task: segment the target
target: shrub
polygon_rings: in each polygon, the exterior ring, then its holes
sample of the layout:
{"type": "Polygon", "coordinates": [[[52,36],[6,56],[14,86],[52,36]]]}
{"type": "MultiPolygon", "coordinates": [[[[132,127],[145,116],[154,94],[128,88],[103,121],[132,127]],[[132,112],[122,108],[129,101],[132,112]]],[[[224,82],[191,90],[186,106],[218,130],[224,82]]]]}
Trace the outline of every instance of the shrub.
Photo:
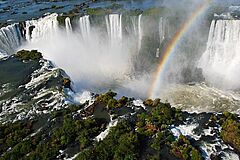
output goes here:
{"type": "Polygon", "coordinates": [[[152,99],[148,99],[144,101],[143,104],[147,106],[153,106],[153,100],[152,99]]]}
{"type": "Polygon", "coordinates": [[[18,58],[20,58],[22,60],[40,60],[38,59],[42,58],[42,54],[36,50],[30,50],[32,51],[24,50],[20,50],[22,51],[18,51],[15,56],[18,58]]]}
{"type": "Polygon", "coordinates": [[[240,123],[239,123],[235,120],[229,118],[223,123],[222,127],[221,134],[222,139],[227,143],[228,143],[232,146],[237,150],[238,150],[239,153],[240,151],[240,123]]]}
{"type": "Polygon", "coordinates": [[[186,137],[182,135],[180,135],[179,139],[171,144],[171,150],[172,154],[173,154],[177,157],[184,160],[192,159],[193,160],[202,160],[201,154],[200,153],[197,149],[192,146],[190,142],[187,138],[188,137],[186,137]]]}

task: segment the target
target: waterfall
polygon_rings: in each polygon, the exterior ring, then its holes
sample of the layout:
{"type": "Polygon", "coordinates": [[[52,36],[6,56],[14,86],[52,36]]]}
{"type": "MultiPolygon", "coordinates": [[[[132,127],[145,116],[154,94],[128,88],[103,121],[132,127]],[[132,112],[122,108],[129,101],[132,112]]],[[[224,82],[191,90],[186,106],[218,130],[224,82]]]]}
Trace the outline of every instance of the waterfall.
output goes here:
{"type": "Polygon", "coordinates": [[[130,31],[130,34],[133,34],[135,39],[137,39],[136,43],[137,45],[137,53],[139,53],[141,48],[141,45],[143,33],[142,28],[141,17],[142,19],[142,14],[138,16],[132,16],[130,17],[131,21],[131,26],[128,30],[129,33],[130,31]]]}
{"type": "Polygon", "coordinates": [[[72,28],[71,21],[69,17],[68,16],[65,20],[65,25],[67,34],[71,33],[72,32],[72,28]]]}
{"type": "Polygon", "coordinates": [[[52,14],[47,16],[46,16],[37,20],[34,20],[26,21],[26,37],[27,41],[31,41],[35,42],[39,40],[43,40],[51,38],[51,36],[52,36],[57,32],[58,28],[57,14],[52,14]]]}
{"type": "Polygon", "coordinates": [[[239,68],[240,64],[240,56],[239,52],[240,48],[240,20],[214,20],[211,24],[208,41],[207,44],[207,48],[200,59],[198,66],[203,69],[203,73],[207,81],[212,84],[228,89],[239,88],[240,86],[240,80],[239,76],[240,72],[239,68]]]}
{"type": "Polygon", "coordinates": [[[139,33],[138,32],[138,20],[137,16],[132,16],[130,17],[131,21],[131,25],[128,29],[128,32],[132,34],[135,34],[133,35],[137,37],[139,33]]]}
{"type": "Polygon", "coordinates": [[[142,14],[138,16],[138,53],[139,53],[141,49],[141,44],[142,46],[141,42],[142,44],[142,35],[143,37],[142,28],[142,23],[141,22],[142,14]]]}
{"type": "Polygon", "coordinates": [[[91,28],[90,30],[90,24],[89,15],[84,15],[86,16],[80,17],[79,21],[80,31],[81,35],[84,40],[89,39],[90,33],[91,28]]]}
{"type": "Polygon", "coordinates": [[[111,41],[112,42],[117,42],[122,41],[122,15],[116,14],[111,14],[107,16],[106,17],[107,32],[109,37],[109,38],[111,41]]]}
{"type": "Polygon", "coordinates": [[[161,45],[165,39],[168,34],[168,28],[169,24],[168,26],[168,20],[165,18],[161,17],[159,21],[159,33],[160,47],[161,45]]]}
{"type": "Polygon", "coordinates": [[[0,54],[12,54],[21,44],[21,42],[23,38],[19,29],[19,28],[18,24],[13,24],[6,27],[2,27],[0,30],[0,54]]]}
{"type": "Polygon", "coordinates": [[[156,53],[156,58],[159,58],[160,56],[160,50],[161,49],[157,48],[156,53]]]}

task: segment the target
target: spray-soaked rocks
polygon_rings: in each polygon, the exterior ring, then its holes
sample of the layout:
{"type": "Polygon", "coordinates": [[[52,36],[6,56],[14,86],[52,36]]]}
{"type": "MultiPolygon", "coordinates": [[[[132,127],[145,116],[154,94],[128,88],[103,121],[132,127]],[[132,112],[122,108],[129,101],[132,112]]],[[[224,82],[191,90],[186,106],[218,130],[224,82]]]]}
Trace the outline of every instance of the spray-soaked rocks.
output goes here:
{"type": "MultiPolygon", "coordinates": [[[[3,158],[10,159],[17,155],[18,150],[27,146],[33,146],[21,151],[20,158],[41,157],[56,159],[61,158],[63,159],[72,157],[78,153],[77,159],[100,159],[100,157],[105,157],[105,159],[123,159],[129,157],[133,159],[182,159],[186,160],[191,159],[196,160],[207,159],[206,155],[213,157],[223,157],[219,155],[228,151],[223,151],[222,147],[225,147],[220,137],[220,125],[232,135],[231,138],[234,142],[239,137],[237,132],[231,133],[233,127],[228,127],[229,123],[224,126],[228,119],[235,119],[234,126],[238,126],[239,122],[237,117],[229,113],[219,114],[208,113],[196,114],[191,114],[177,109],[166,103],[162,103],[160,99],[152,100],[149,99],[143,102],[137,101],[132,98],[124,97],[117,99],[117,94],[111,91],[98,95],[92,95],[96,102],[79,105],[70,105],[57,111],[53,111],[48,114],[41,116],[36,116],[33,125],[34,130],[31,130],[27,135],[31,135],[29,139],[25,139],[26,135],[19,135],[19,140],[14,145],[10,144],[2,149],[3,158]],[[216,143],[213,153],[210,154],[206,152],[203,144],[216,143]],[[12,146],[12,150],[6,150],[12,146]]],[[[1,139],[11,141],[15,138],[6,136],[1,139]]],[[[42,97],[43,100],[47,97],[42,97]]],[[[236,150],[229,150],[232,152],[236,150]]],[[[3,144],[1,140],[0,144],[3,144]]]]}
{"type": "Polygon", "coordinates": [[[25,119],[39,115],[46,114],[54,110],[61,109],[64,105],[66,96],[65,91],[62,80],[66,77],[66,73],[62,70],[57,68],[54,68],[50,61],[44,60],[39,52],[35,51],[21,51],[14,55],[0,61],[0,102],[1,113],[0,114],[0,122],[10,122],[25,119]]]}

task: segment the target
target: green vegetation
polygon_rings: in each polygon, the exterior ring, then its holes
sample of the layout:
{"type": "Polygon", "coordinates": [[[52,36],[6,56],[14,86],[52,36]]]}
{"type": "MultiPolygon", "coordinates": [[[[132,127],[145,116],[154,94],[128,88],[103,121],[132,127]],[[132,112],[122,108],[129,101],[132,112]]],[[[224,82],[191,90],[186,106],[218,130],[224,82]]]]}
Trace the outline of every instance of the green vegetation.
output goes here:
{"type": "Polygon", "coordinates": [[[171,144],[171,152],[177,157],[184,160],[202,160],[202,157],[199,151],[191,145],[190,141],[185,136],[181,135],[180,135],[179,139],[171,144]]]}
{"type": "Polygon", "coordinates": [[[142,14],[146,16],[155,15],[169,15],[171,12],[171,10],[167,8],[163,7],[157,8],[151,8],[144,10],[137,9],[133,10],[127,10],[123,8],[123,5],[114,3],[114,4],[111,5],[107,7],[103,8],[99,7],[95,8],[86,8],[85,11],[88,15],[104,15],[109,14],[114,12],[118,12],[123,13],[129,15],[136,15],[134,16],[144,13],[142,14]]]}
{"type": "Polygon", "coordinates": [[[69,108],[61,111],[57,111],[52,114],[51,119],[56,121],[51,121],[51,123],[46,126],[40,132],[34,136],[26,136],[33,132],[33,129],[39,121],[25,123],[17,122],[13,124],[9,124],[1,126],[0,134],[1,138],[0,143],[0,154],[4,153],[0,159],[49,159],[54,159],[59,153],[60,148],[63,150],[72,144],[78,144],[80,150],[84,149],[92,143],[93,139],[100,131],[100,126],[103,124],[98,124],[94,118],[78,119],[73,119],[73,115],[82,106],[70,106],[69,108]],[[13,148],[9,151],[5,152],[9,147],[13,148]],[[45,130],[47,133],[42,132],[45,130]],[[60,120],[63,118],[63,121],[60,120]]]}
{"type": "MultiPolygon", "coordinates": [[[[64,26],[65,24],[65,20],[68,16],[71,20],[74,19],[76,17],[83,15],[86,9],[88,9],[88,7],[89,7],[87,3],[83,2],[85,3],[77,4],[79,5],[74,5],[74,8],[67,12],[65,12],[58,16],[57,19],[60,25],[64,26]]],[[[57,6],[53,5],[51,8],[51,9],[55,9],[55,10],[64,8],[64,6],[57,6]]]]}
{"type": "Polygon", "coordinates": [[[144,128],[141,127],[145,126],[145,129],[141,131],[147,131],[147,133],[154,131],[163,130],[168,128],[169,126],[170,125],[183,120],[181,110],[179,110],[170,106],[170,104],[160,102],[160,99],[155,99],[154,101],[149,99],[145,101],[144,100],[144,104],[148,106],[153,107],[151,112],[150,114],[142,113],[138,116],[138,122],[137,126],[138,126],[140,130],[144,128]]]}
{"type": "Polygon", "coordinates": [[[240,122],[239,124],[240,119],[236,114],[232,114],[228,112],[224,112],[222,117],[221,118],[222,125],[221,136],[224,141],[232,146],[239,152],[240,152],[240,122]]]}
{"type": "Polygon", "coordinates": [[[211,22],[214,18],[214,14],[218,14],[219,15],[227,11],[228,9],[229,8],[225,5],[221,5],[220,3],[215,4],[211,5],[209,9],[208,10],[208,14],[207,18],[210,24],[211,22]]]}
{"type": "Polygon", "coordinates": [[[22,51],[18,51],[15,55],[15,57],[16,57],[22,60],[40,60],[38,59],[42,58],[42,54],[36,50],[30,50],[32,51],[24,50],[20,50],[22,51]]]}
{"type": "Polygon", "coordinates": [[[93,160],[98,159],[138,159],[139,157],[139,140],[137,134],[136,134],[128,121],[122,121],[115,127],[113,127],[108,135],[104,140],[99,142],[94,146],[85,150],[82,152],[80,154],[77,158],[79,160],[89,159],[93,160]]]}
{"type": "Polygon", "coordinates": [[[99,95],[96,99],[97,103],[101,103],[105,105],[103,106],[106,106],[107,109],[119,108],[124,106],[128,104],[129,100],[128,98],[123,96],[123,97],[118,100],[114,98],[117,94],[118,93],[112,92],[110,89],[107,93],[99,95]]]}
{"type": "Polygon", "coordinates": [[[65,20],[67,17],[71,19],[72,20],[76,18],[76,17],[82,15],[79,13],[64,13],[66,14],[59,15],[57,16],[57,20],[59,24],[60,25],[65,27],[65,20]]]}
{"type": "Polygon", "coordinates": [[[143,15],[147,16],[152,15],[161,15],[162,16],[167,15],[171,13],[171,10],[167,8],[163,7],[158,7],[160,8],[150,8],[143,11],[143,15]]]}
{"type": "MultiPolygon", "coordinates": [[[[144,112],[137,114],[136,121],[132,121],[126,120],[120,121],[116,127],[113,127],[107,137],[102,141],[96,143],[91,147],[87,148],[80,153],[77,159],[81,160],[84,159],[138,159],[145,156],[148,158],[152,157],[158,159],[165,158],[165,154],[169,154],[171,158],[177,159],[175,158],[179,157],[173,152],[177,147],[182,148],[180,145],[182,145],[187,148],[190,155],[188,158],[191,158],[195,160],[202,158],[199,151],[190,144],[190,142],[185,140],[189,145],[187,146],[181,143],[181,139],[177,141],[169,130],[170,125],[182,121],[182,112],[170,106],[170,104],[161,103],[159,99],[154,100],[147,100],[143,103],[148,106],[152,109],[150,111],[144,112]],[[168,153],[164,153],[164,148],[167,149],[168,153]],[[151,152],[148,151],[150,148],[151,152]]],[[[110,110],[115,108],[114,106],[120,107],[120,103],[125,104],[130,104],[128,98],[124,97],[118,100],[114,99],[116,93],[110,91],[97,97],[97,102],[107,105],[111,104],[113,101],[115,105],[109,108],[110,110]]],[[[185,154],[184,150],[182,154],[185,154]]]]}
{"type": "Polygon", "coordinates": [[[116,10],[121,9],[125,6],[122,4],[113,3],[113,4],[105,8],[110,9],[116,10]]]}
{"type": "MultiPolygon", "coordinates": [[[[85,3],[78,4],[80,5],[75,5],[75,7],[71,10],[67,12],[65,12],[57,17],[57,19],[60,25],[65,26],[65,20],[68,16],[71,20],[74,19],[76,17],[80,16],[84,14],[85,9],[89,9],[87,8],[89,7],[87,3],[83,2],[85,3]]],[[[60,9],[65,7],[63,6],[56,6],[54,5],[50,8],[53,9],[57,9],[55,10],[60,9]]]]}
{"type": "MultiPolygon", "coordinates": [[[[153,100],[149,99],[145,100],[144,103],[148,110],[138,110],[133,115],[120,118],[114,111],[132,105],[133,99],[125,97],[118,99],[115,98],[117,94],[111,90],[103,94],[96,96],[96,102],[92,105],[88,106],[88,102],[79,106],[75,105],[71,105],[62,110],[55,111],[45,117],[37,117],[31,121],[21,121],[11,124],[5,124],[0,126],[0,159],[55,159],[60,156],[66,157],[60,154],[60,150],[67,154],[70,152],[72,156],[78,153],[77,160],[114,159],[127,159],[131,160],[140,159],[172,159],[195,160],[202,160],[203,158],[197,144],[186,136],[180,135],[179,138],[174,137],[170,129],[172,125],[182,124],[185,116],[182,111],[173,107],[167,103],[162,103],[160,99],[153,100]],[[102,140],[96,142],[95,137],[105,130],[108,123],[104,118],[98,118],[92,111],[90,115],[85,113],[100,107],[103,107],[107,114],[113,113],[118,120],[118,124],[114,127],[110,128],[108,135],[102,140]]],[[[221,115],[212,114],[209,123],[218,124],[222,125],[221,136],[223,140],[231,145],[239,151],[239,146],[240,142],[239,137],[239,116],[226,112],[221,115]]],[[[66,77],[65,81],[69,81],[66,77]]]]}
{"type": "Polygon", "coordinates": [[[39,143],[36,147],[35,151],[31,152],[29,156],[30,157],[35,158],[33,157],[38,157],[41,159],[50,159],[55,157],[58,155],[58,151],[65,148],[72,143],[78,143],[81,150],[91,143],[91,137],[95,136],[98,129],[95,119],[89,118],[85,120],[78,120],[74,121],[70,116],[71,115],[65,115],[63,125],[55,130],[54,132],[47,142],[43,143],[39,143]]]}
{"type": "MultiPolygon", "coordinates": [[[[159,98],[151,102],[151,110],[149,111],[137,114],[136,121],[129,121],[129,119],[120,120],[117,126],[112,128],[107,136],[104,140],[97,142],[93,140],[99,133],[106,129],[106,121],[101,119],[97,119],[91,116],[85,119],[80,118],[81,113],[77,112],[84,106],[70,106],[66,109],[54,112],[49,116],[47,124],[37,132],[39,123],[44,124],[41,119],[38,118],[29,124],[25,123],[20,126],[21,122],[16,122],[16,126],[9,131],[4,131],[12,124],[7,124],[0,130],[7,134],[1,134],[1,153],[3,153],[1,159],[55,159],[59,154],[59,150],[64,150],[73,145],[78,148],[76,151],[80,153],[77,159],[138,159],[144,155],[141,148],[151,148],[154,152],[153,156],[162,156],[157,154],[163,151],[161,149],[167,146],[170,154],[171,143],[175,141],[173,135],[168,131],[169,125],[179,120],[180,112],[168,104],[161,103],[159,98]],[[15,131],[18,136],[14,135],[15,131]],[[147,147],[143,147],[145,143],[147,147]],[[12,148],[9,151],[8,148],[12,148]],[[29,136],[31,134],[34,136],[29,136]]],[[[123,96],[122,98],[118,99],[113,98],[118,95],[110,90],[110,91],[96,97],[96,105],[101,104],[106,107],[107,107],[109,112],[117,108],[126,106],[131,104],[132,99],[123,96]]]]}
{"type": "Polygon", "coordinates": [[[65,19],[68,17],[64,15],[59,15],[57,16],[57,20],[59,24],[60,25],[65,26],[65,19]]]}
{"type": "Polygon", "coordinates": [[[121,4],[113,3],[113,4],[107,7],[103,8],[99,7],[95,8],[87,8],[85,9],[85,13],[89,15],[95,15],[99,16],[100,15],[104,15],[112,13],[113,11],[117,11],[121,12],[123,9],[123,5],[121,4]]]}
{"type": "Polygon", "coordinates": [[[0,155],[6,150],[10,147],[15,145],[21,142],[26,136],[32,132],[32,121],[28,121],[30,122],[16,122],[10,125],[4,124],[0,124],[0,155]]]}
{"type": "Polygon", "coordinates": [[[97,16],[101,15],[105,15],[111,13],[111,11],[107,9],[105,9],[98,7],[100,8],[89,8],[85,9],[85,12],[89,15],[99,15],[97,16]]]}
{"type": "Polygon", "coordinates": [[[218,115],[212,115],[210,118],[210,124],[215,124],[221,125],[222,128],[221,131],[220,135],[222,139],[225,143],[229,144],[239,152],[240,152],[240,119],[239,115],[230,113],[231,112],[223,112],[222,114],[218,115]]]}

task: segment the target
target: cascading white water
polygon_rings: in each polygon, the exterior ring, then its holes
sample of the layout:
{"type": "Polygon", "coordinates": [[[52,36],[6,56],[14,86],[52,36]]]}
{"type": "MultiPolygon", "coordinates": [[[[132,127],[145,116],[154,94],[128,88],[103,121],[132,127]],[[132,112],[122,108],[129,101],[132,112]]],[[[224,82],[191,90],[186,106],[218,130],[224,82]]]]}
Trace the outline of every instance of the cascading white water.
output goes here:
{"type": "Polygon", "coordinates": [[[168,20],[166,18],[160,17],[159,24],[159,34],[160,46],[162,44],[168,34],[169,31],[168,30],[169,25],[168,24],[168,20]]]}
{"type": "Polygon", "coordinates": [[[27,41],[31,41],[36,42],[42,39],[46,39],[45,40],[50,38],[55,34],[57,33],[58,29],[58,25],[57,16],[59,15],[55,14],[52,14],[45,17],[41,18],[37,20],[34,20],[26,21],[26,37],[27,41]],[[32,26],[32,31],[31,29],[32,26]]]}
{"type": "Polygon", "coordinates": [[[79,25],[82,38],[85,40],[89,39],[90,35],[90,29],[91,31],[90,24],[89,15],[85,15],[85,16],[79,18],[79,25]]]}
{"type": "Polygon", "coordinates": [[[18,26],[17,25],[19,24],[13,24],[6,27],[1,28],[0,31],[0,54],[13,54],[16,49],[21,45],[21,42],[23,38],[21,34],[18,26]]]}
{"type": "MultiPolygon", "coordinates": [[[[119,14],[112,14],[105,16],[106,29],[101,27],[104,25],[94,25],[95,21],[91,22],[90,16],[84,16],[79,18],[79,23],[73,23],[66,19],[66,30],[58,26],[57,14],[53,14],[36,20],[26,21],[26,31],[27,43],[22,46],[18,49],[36,49],[43,53],[44,58],[48,59],[54,62],[55,65],[65,70],[67,74],[71,77],[78,91],[86,89],[94,91],[108,88],[110,86],[117,88],[123,87],[122,93],[126,91],[133,95],[137,92],[138,95],[143,95],[138,90],[136,84],[130,83],[132,82],[141,84],[141,92],[142,92],[144,84],[143,83],[148,80],[148,76],[141,81],[141,77],[134,77],[133,72],[135,68],[133,60],[143,45],[142,38],[144,34],[143,27],[143,22],[142,15],[136,16],[123,17],[119,14]],[[68,29],[70,28],[70,24],[75,29],[71,32],[67,33],[68,29]],[[134,23],[128,22],[134,19],[134,23]]],[[[166,39],[167,33],[166,20],[162,20],[161,25],[164,26],[161,30],[166,39]]],[[[158,42],[158,35],[159,27],[154,25],[155,29],[154,30],[156,37],[156,42],[158,42]]],[[[160,53],[156,55],[159,57],[160,53]]]]}
{"type": "Polygon", "coordinates": [[[71,33],[72,31],[71,19],[68,17],[65,19],[65,25],[67,34],[71,33]]]}
{"type": "Polygon", "coordinates": [[[137,53],[139,53],[141,48],[142,39],[143,33],[142,26],[141,17],[142,19],[142,14],[138,15],[140,16],[132,16],[131,19],[131,25],[129,29],[130,34],[134,34],[135,38],[134,36],[135,40],[137,37],[137,42],[136,40],[137,46],[137,53]]]}
{"type": "Polygon", "coordinates": [[[118,42],[122,41],[122,15],[116,14],[111,14],[107,16],[106,17],[107,32],[109,37],[109,38],[111,41],[112,42],[118,42]]]}
{"type": "Polygon", "coordinates": [[[203,73],[207,81],[212,84],[226,89],[233,89],[240,88],[240,68],[239,70],[240,62],[240,20],[214,20],[211,24],[208,41],[207,48],[205,52],[202,56],[199,62],[198,66],[203,69],[203,73]]]}
{"type": "Polygon", "coordinates": [[[139,30],[138,25],[138,18],[136,16],[132,16],[131,19],[131,27],[130,27],[128,32],[132,32],[135,36],[138,36],[139,33],[138,28],[139,30]],[[132,27],[132,31],[131,29],[132,27]]]}
{"type": "Polygon", "coordinates": [[[133,54],[132,49],[135,44],[130,35],[122,40],[122,28],[121,15],[113,14],[115,15],[109,15],[109,26],[109,34],[106,38],[103,34],[105,30],[98,26],[91,26],[89,16],[85,16],[80,18],[75,30],[66,37],[66,29],[57,26],[57,19],[56,15],[50,15],[41,19],[28,22],[28,27],[34,25],[35,27],[30,35],[30,29],[28,32],[29,38],[28,42],[19,49],[36,49],[43,53],[44,58],[48,59],[54,62],[55,65],[65,70],[66,72],[72,79],[75,84],[75,89],[79,91],[84,89],[91,90],[97,90],[114,84],[119,84],[120,81],[128,80],[127,76],[131,70],[131,58],[133,54]],[[111,41],[109,45],[109,40],[111,41]]]}
{"type": "Polygon", "coordinates": [[[138,17],[138,54],[140,52],[142,43],[142,38],[143,34],[142,27],[141,18],[142,20],[142,15],[141,13],[138,17]]]}

